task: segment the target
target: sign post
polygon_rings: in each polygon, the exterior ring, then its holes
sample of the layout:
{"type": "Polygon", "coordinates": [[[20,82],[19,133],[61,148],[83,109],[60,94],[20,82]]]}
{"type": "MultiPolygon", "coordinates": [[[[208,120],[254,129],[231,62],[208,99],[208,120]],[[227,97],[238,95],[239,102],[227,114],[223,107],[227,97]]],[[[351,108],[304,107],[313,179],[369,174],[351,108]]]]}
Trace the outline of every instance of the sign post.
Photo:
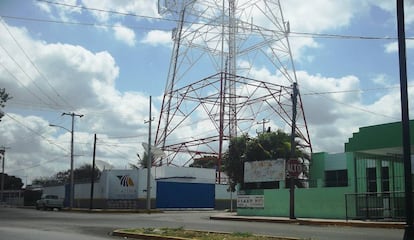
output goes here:
{"type": "Polygon", "coordinates": [[[295,158],[292,158],[288,160],[287,167],[290,178],[298,178],[298,177],[303,171],[303,165],[299,160],[295,158]]]}
{"type": "Polygon", "coordinates": [[[290,219],[296,219],[295,214],[295,193],[294,195],[295,187],[295,179],[297,179],[299,175],[303,172],[303,166],[301,162],[296,158],[292,158],[287,161],[287,168],[289,176],[290,184],[290,219]]]}

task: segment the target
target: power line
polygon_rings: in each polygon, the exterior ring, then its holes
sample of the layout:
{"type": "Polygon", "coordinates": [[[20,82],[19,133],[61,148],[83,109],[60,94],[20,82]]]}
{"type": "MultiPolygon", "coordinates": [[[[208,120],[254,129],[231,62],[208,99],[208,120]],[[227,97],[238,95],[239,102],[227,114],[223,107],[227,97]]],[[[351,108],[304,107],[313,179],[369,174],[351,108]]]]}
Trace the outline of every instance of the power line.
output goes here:
{"type": "MultiPolygon", "coordinates": [[[[377,36],[348,35],[335,34],[323,33],[317,33],[303,32],[289,31],[290,37],[304,37],[323,38],[348,39],[371,40],[397,40],[397,37],[377,36]]],[[[102,12],[112,14],[128,16],[143,18],[148,19],[153,19],[172,22],[177,22],[177,19],[171,19],[162,17],[158,17],[143,15],[136,14],[112,10],[108,10],[88,7],[80,5],[75,5],[64,3],[56,2],[45,0],[37,0],[37,1],[46,3],[56,5],[92,11],[102,12]]],[[[46,19],[32,18],[11,16],[5,15],[1,15],[1,17],[21,20],[53,23],[77,25],[92,26],[117,27],[121,26],[96,23],[75,22],[54,20],[46,19]]],[[[139,29],[154,30],[161,30],[168,31],[172,29],[158,28],[138,27],[139,29]]],[[[270,29],[266,29],[261,27],[261,31],[262,30],[275,33],[286,34],[283,32],[277,31],[270,29]]],[[[414,37],[406,37],[406,40],[414,40],[414,37]]],[[[203,23],[206,25],[215,25],[210,23],[203,23]]],[[[133,26],[127,26],[133,28],[138,28],[133,26]]],[[[246,29],[250,29],[249,27],[243,27],[246,29]]],[[[191,22],[183,21],[189,23],[191,22]]]]}
{"type": "MultiPolygon", "coordinates": [[[[350,108],[351,108],[368,113],[379,116],[396,120],[400,120],[401,119],[391,116],[380,113],[374,112],[364,108],[359,107],[354,105],[339,101],[333,98],[327,96],[326,97],[324,93],[316,93],[314,94],[308,94],[311,95],[317,95],[327,99],[329,99],[329,101],[333,101],[339,104],[344,105],[350,108]]],[[[339,92],[334,92],[337,93],[341,93],[339,92]]]]}
{"type": "Polygon", "coordinates": [[[30,169],[39,167],[47,163],[55,162],[56,161],[60,159],[65,156],[61,156],[57,157],[53,159],[46,161],[35,164],[28,167],[12,170],[8,171],[11,172],[15,172],[22,171],[30,169]]]}
{"type": "MultiPolygon", "coordinates": [[[[99,27],[103,27],[118,28],[123,26],[110,24],[105,24],[93,22],[83,22],[63,21],[59,20],[43,19],[37,18],[21,17],[5,15],[0,15],[0,17],[10,19],[20,20],[27,21],[35,22],[52,23],[58,24],[77,25],[82,26],[99,27]]],[[[169,31],[172,29],[168,28],[162,28],[146,27],[126,25],[125,27],[134,28],[134,29],[151,30],[156,30],[169,31]]],[[[163,20],[165,19],[161,19],[159,20],[163,20]]]]}
{"type": "Polygon", "coordinates": [[[9,114],[7,113],[4,114],[19,124],[31,132],[40,137],[46,141],[50,144],[54,145],[65,151],[69,153],[67,149],[64,148],[59,145],[52,142],[47,138],[38,132],[32,129],[20,121],[9,114]]]}
{"type": "MultiPolygon", "coordinates": [[[[311,95],[321,95],[330,94],[349,93],[361,93],[371,91],[385,90],[394,89],[399,89],[399,86],[390,86],[388,87],[375,88],[361,89],[355,89],[338,91],[334,91],[318,92],[311,91],[307,93],[301,93],[302,96],[311,95]]],[[[408,87],[413,87],[413,85],[409,85],[408,87]]]]}
{"type": "Polygon", "coordinates": [[[100,12],[114,14],[119,15],[130,16],[135,17],[152,19],[159,20],[166,20],[173,21],[175,22],[177,20],[168,19],[164,19],[161,17],[157,17],[142,15],[134,14],[132,13],[122,12],[111,10],[107,10],[95,8],[88,7],[81,5],[76,5],[58,2],[51,1],[45,0],[36,0],[39,2],[43,2],[51,4],[57,5],[74,8],[85,10],[95,11],[100,12]]]}
{"type": "MultiPolygon", "coordinates": [[[[38,72],[39,76],[44,79],[47,84],[55,93],[59,98],[63,100],[66,104],[72,108],[73,108],[68,101],[61,96],[57,91],[50,83],[50,82],[45,76],[39,69],[36,65],[31,59],[23,48],[19,43],[12,33],[8,27],[5,23],[3,19],[0,19],[2,24],[11,37],[15,43],[23,53],[24,55],[29,61],[35,70],[38,72]]],[[[58,103],[56,102],[55,102],[56,104],[58,103]]]]}
{"type": "MultiPolygon", "coordinates": [[[[23,68],[15,59],[3,45],[0,45],[0,46],[7,55],[18,67],[24,74],[27,78],[31,80],[34,86],[47,98],[51,101],[58,105],[58,103],[53,99],[49,96],[47,94],[34,80],[23,68]]],[[[24,84],[20,81],[18,80],[19,83],[23,86],[24,84]]],[[[1,65],[6,68],[3,64],[1,65]]],[[[9,71],[8,71],[9,73],[11,72],[9,71]]],[[[15,77],[16,79],[18,78],[16,77],[15,77]]]]}
{"type": "MultiPolygon", "coordinates": [[[[162,17],[157,17],[145,15],[141,15],[132,13],[122,12],[119,11],[102,9],[83,6],[84,5],[76,5],[46,0],[36,0],[39,2],[44,2],[50,4],[57,5],[85,10],[101,12],[106,13],[119,15],[136,17],[150,19],[162,20],[167,21],[176,22],[179,20],[174,19],[170,19],[162,17]]],[[[298,36],[305,36],[319,38],[336,38],[349,39],[372,40],[397,40],[397,37],[389,37],[367,36],[345,35],[323,33],[319,33],[299,32],[291,31],[288,33],[298,36]]],[[[263,29],[271,32],[275,32],[274,30],[268,29],[263,29]]],[[[408,40],[414,40],[414,36],[410,38],[405,38],[408,40]]],[[[213,25],[211,24],[205,23],[205,25],[213,25]]]]}
{"type": "MultiPolygon", "coordinates": [[[[2,62],[1,60],[0,63],[0,64],[6,71],[11,76],[24,88],[32,95],[36,98],[41,102],[47,105],[49,104],[45,102],[45,101],[24,84],[5,66],[2,62]]],[[[2,45],[0,45],[0,47],[4,49],[2,45]]]]}

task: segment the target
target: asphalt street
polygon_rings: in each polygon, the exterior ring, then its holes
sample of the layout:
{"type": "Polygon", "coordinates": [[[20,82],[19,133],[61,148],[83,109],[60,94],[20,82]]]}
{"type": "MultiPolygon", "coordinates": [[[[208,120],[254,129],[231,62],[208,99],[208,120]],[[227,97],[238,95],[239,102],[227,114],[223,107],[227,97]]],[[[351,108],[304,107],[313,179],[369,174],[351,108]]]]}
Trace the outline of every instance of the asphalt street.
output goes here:
{"type": "Polygon", "coordinates": [[[212,211],[174,211],[170,212],[146,214],[128,213],[97,213],[54,211],[39,211],[32,209],[12,208],[0,207],[0,240],[32,240],[36,239],[49,240],[56,239],[60,240],[85,239],[91,240],[114,239],[122,239],[109,235],[114,229],[125,228],[154,227],[183,227],[187,229],[191,229],[232,232],[245,232],[277,236],[298,237],[306,239],[319,240],[346,240],[350,239],[361,240],[399,240],[403,238],[403,230],[399,229],[366,228],[348,227],[324,226],[312,226],[278,223],[250,222],[211,220],[210,216],[219,213],[212,211]]]}

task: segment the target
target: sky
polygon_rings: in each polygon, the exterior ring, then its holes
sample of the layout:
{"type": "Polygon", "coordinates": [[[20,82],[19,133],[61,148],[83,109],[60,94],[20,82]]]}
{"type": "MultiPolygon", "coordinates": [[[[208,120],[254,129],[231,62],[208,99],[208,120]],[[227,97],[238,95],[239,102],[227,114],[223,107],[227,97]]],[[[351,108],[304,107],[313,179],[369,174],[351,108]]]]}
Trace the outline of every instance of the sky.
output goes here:
{"type": "MultiPolygon", "coordinates": [[[[153,134],[157,128],[156,124],[162,103],[162,97],[167,79],[173,45],[172,30],[177,25],[170,17],[159,15],[157,0],[104,0],[0,0],[0,88],[4,88],[13,98],[9,100],[3,110],[6,114],[0,123],[0,146],[6,147],[5,173],[22,178],[26,184],[39,177],[48,177],[59,171],[67,170],[70,166],[70,138],[71,116],[61,114],[73,112],[84,116],[75,118],[74,151],[75,167],[92,161],[94,133],[98,136],[96,158],[122,169],[138,161],[137,154],[143,155],[142,143],[148,140],[149,96],[152,96],[153,134]],[[59,125],[63,128],[49,126],[49,124],[59,125]]],[[[314,1],[294,0],[281,0],[284,19],[289,21],[291,49],[301,96],[314,152],[343,152],[345,143],[360,127],[397,121],[401,120],[399,85],[398,53],[395,2],[388,0],[347,0],[341,1],[319,0],[314,1]]],[[[409,103],[411,115],[413,111],[414,27],[414,0],[405,0],[405,14],[409,103]]],[[[252,68],[257,77],[272,73],[270,69],[253,63],[252,68]]],[[[190,127],[190,132],[201,132],[190,127]]]]}

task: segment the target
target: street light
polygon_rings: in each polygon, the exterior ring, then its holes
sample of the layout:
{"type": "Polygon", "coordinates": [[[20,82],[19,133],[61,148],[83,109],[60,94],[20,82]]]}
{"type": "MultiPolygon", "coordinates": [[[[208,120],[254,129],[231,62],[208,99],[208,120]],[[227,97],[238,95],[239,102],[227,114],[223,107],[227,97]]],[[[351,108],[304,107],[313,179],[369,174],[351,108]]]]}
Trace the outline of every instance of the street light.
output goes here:
{"type": "Polygon", "coordinates": [[[72,112],[73,113],[62,113],[62,117],[64,115],[68,115],[72,117],[72,121],[71,130],[68,129],[59,125],[49,124],[49,126],[54,127],[58,127],[63,129],[71,133],[71,153],[70,176],[70,191],[69,195],[70,201],[69,206],[71,210],[73,208],[74,192],[74,176],[73,171],[74,161],[73,156],[74,156],[73,152],[74,146],[73,148],[74,142],[74,117],[77,116],[81,118],[84,116],[80,114],[76,114],[72,112]]]}
{"type": "Polygon", "coordinates": [[[74,140],[73,128],[70,130],[62,126],[53,124],[49,124],[50,127],[56,127],[61,128],[71,133],[71,140],[70,159],[70,178],[69,197],[69,206],[72,210],[73,207],[74,185],[73,166],[74,164],[73,155],[74,157],[73,150],[73,138],[74,140]]]}

